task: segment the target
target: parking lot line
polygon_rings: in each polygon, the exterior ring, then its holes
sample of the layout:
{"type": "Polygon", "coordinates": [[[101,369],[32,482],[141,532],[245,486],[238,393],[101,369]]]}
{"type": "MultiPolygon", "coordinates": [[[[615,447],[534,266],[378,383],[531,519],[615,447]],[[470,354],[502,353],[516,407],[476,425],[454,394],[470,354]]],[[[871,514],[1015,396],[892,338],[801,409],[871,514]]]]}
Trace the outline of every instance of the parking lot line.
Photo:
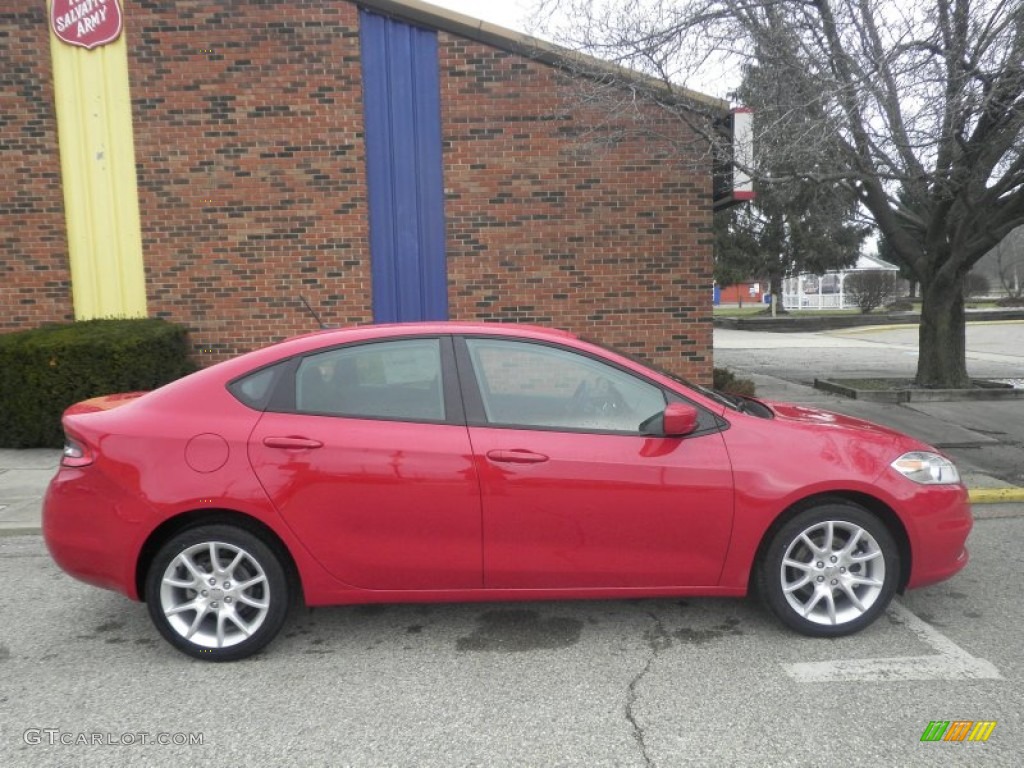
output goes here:
{"type": "Polygon", "coordinates": [[[824,661],[782,665],[788,675],[799,683],[841,682],[932,680],[1003,679],[996,667],[989,662],[972,656],[932,626],[925,622],[900,603],[894,601],[889,610],[890,615],[936,651],[935,655],[922,656],[824,661]]]}

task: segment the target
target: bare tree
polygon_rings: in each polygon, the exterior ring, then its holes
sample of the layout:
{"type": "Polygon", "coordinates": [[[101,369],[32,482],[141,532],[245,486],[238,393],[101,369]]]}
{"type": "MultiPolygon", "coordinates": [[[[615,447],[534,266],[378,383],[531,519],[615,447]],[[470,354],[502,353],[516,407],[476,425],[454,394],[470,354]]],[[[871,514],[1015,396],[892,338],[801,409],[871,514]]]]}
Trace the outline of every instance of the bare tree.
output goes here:
{"type": "Polygon", "coordinates": [[[986,276],[980,273],[971,271],[966,277],[964,283],[964,293],[965,299],[975,298],[987,296],[991,293],[991,286],[990,282],[986,276]]]}
{"type": "Polygon", "coordinates": [[[999,273],[1000,282],[1004,290],[1009,298],[1018,299],[1024,297],[1024,280],[1021,273],[1024,272],[1024,268],[1020,265],[1016,263],[1003,265],[1003,254],[1001,251],[997,257],[997,262],[999,273]]]}
{"type": "MultiPolygon", "coordinates": [[[[563,45],[643,73],[677,98],[664,97],[652,88],[644,96],[672,111],[694,131],[714,141],[708,120],[680,89],[699,73],[732,68],[738,74],[742,65],[756,66],[775,87],[758,114],[755,141],[775,155],[766,182],[791,179],[846,185],[861,203],[889,245],[888,258],[906,270],[920,286],[923,300],[916,381],[920,386],[957,387],[968,385],[965,350],[964,281],[972,265],[1024,220],[1024,4],[1017,0],[800,0],[539,0],[538,18],[567,18],[561,26],[544,30],[563,45]]],[[[616,81],[610,69],[590,80],[588,99],[605,94],[619,116],[643,87],[624,75],[616,81]]],[[[759,167],[746,168],[757,178],[759,167]]]]}
{"type": "Polygon", "coordinates": [[[1001,242],[995,249],[996,272],[1001,286],[1010,299],[1021,299],[1024,295],[1024,226],[1017,229],[1001,242]]]}

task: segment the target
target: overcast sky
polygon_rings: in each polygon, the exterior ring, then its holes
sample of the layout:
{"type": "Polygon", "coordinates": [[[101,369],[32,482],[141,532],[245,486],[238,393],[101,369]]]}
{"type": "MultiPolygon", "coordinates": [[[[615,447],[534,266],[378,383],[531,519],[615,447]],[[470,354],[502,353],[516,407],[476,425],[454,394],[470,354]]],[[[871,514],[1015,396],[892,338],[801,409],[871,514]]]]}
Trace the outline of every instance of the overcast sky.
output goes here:
{"type": "MultiPolygon", "coordinates": [[[[537,5],[537,0],[422,0],[425,2],[514,30],[536,35],[538,31],[529,29],[532,14],[537,5]]],[[[738,70],[709,65],[708,69],[684,83],[685,86],[715,97],[728,99],[728,92],[736,87],[738,76],[738,70]]]]}

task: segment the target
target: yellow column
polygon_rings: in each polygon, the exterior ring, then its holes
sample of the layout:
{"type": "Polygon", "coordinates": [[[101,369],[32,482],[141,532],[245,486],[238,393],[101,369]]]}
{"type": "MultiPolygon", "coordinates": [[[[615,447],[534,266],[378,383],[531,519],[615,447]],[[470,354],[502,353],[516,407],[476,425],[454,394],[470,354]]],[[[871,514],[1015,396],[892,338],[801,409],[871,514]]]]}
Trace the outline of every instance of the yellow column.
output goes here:
{"type": "Polygon", "coordinates": [[[61,42],[50,27],[50,44],[54,77],[54,89],[75,318],[81,320],[102,317],[146,317],[146,294],[136,176],[126,39],[124,30],[116,41],[90,50],[61,42]]]}

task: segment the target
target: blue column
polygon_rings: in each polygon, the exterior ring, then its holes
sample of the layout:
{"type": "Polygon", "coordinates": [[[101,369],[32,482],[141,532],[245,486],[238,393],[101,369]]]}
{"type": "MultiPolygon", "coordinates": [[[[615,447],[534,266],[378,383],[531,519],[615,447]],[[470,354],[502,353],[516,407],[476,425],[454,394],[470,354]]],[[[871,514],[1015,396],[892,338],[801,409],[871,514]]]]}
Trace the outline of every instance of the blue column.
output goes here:
{"type": "Polygon", "coordinates": [[[361,55],[362,61],[373,308],[375,322],[390,322],[447,319],[448,311],[438,50],[436,33],[362,10],[360,14],[361,55]]]}

